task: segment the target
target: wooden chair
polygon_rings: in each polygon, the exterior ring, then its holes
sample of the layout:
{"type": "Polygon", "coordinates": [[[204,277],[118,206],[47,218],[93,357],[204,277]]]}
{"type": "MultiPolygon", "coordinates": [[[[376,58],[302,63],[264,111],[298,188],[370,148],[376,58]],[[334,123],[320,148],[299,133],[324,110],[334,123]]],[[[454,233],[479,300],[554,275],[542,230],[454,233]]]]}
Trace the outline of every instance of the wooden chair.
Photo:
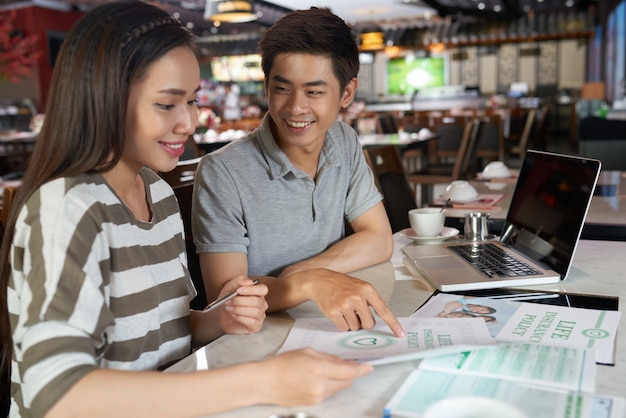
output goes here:
{"type": "Polygon", "coordinates": [[[401,148],[401,157],[402,163],[404,168],[407,173],[417,171],[422,169],[425,158],[425,153],[421,147],[416,147],[406,146],[401,148]]]}
{"type": "Polygon", "coordinates": [[[168,172],[163,172],[159,173],[162,178],[170,184],[170,186],[174,187],[194,182],[197,166],[201,158],[194,158],[189,160],[180,160],[175,168],[168,172]]]}
{"type": "MultiPolygon", "coordinates": [[[[400,148],[401,159],[406,173],[416,171],[422,168],[426,155],[425,148],[422,147],[423,144],[409,144],[400,148]]],[[[398,119],[398,129],[407,134],[418,134],[422,128],[430,128],[428,113],[423,111],[421,112],[408,112],[398,119]]]]}
{"type": "Polygon", "coordinates": [[[417,133],[423,127],[427,126],[427,122],[422,125],[416,120],[415,114],[411,114],[407,114],[397,118],[398,129],[408,133],[417,133]]]}
{"type": "Polygon", "coordinates": [[[380,113],[376,115],[377,123],[377,133],[384,134],[391,134],[398,133],[398,121],[395,115],[391,113],[380,113]]]}
{"type": "Polygon", "coordinates": [[[202,156],[204,153],[195,141],[193,135],[190,135],[187,140],[185,144],[185,150],[183,154],[180,158],[182,160],[188,160],[197,158],[202,156]]]}
{"type": "Polygon", "coordinates": [[[10,210],[12,204],[18,187],[9,186],[5,186],[3,193],[2,207],[0,213],[0,222],[4,227],[7,223],[8,217],[10,210]]]}
{"type": "Polygon", "coordinates": [[[546,150],[548,143],[548,134],[550,111],[550,106],[545,104],[538,109],[533,130],[533,142],[532,147],[535,149],[546,150]]]}
{"type": "Polygon", "coordinates": [[[450,163],[456,156],[463,137],[465,127],[468,120],[467,116],[430,116],[430,129],[440,137],[435,141],[430,141],[428,151],[429,163],[450,163]]]}
{"type": "Polygon", "coordinates": [[[9,214],[12,205],[14,200],[15,195],[17,191],[17,187],[10,186],[6,186],[3,192],[2,205],[0,209],[0,242],[1,242],[6,227],[9,214]]]}
{"type": "Polygon", "coordinates": [[[423,170],[408,174],[409,182],[414,185],[416,190],[421,185],[421,197],[420,195],[421,206],[426,205],[433,199],[432,192],[435,184],[446,184],[455,180],[468,179],[474,175],[473,171],[475,168],[477,140],[481,123],[480,119],[477,118],[465,123],[461,142],[456,152],[454,163],[448,164],[430,164],[423,170]]]}
{"type": "Polygon", "coordinates": [[[408,211],[416,207],[415,195],[411,188],[404,170],[397,146],[390,145],[363,149],[367,161],[374,175],[377,186],[384,198],[383,202],[393,231],[396,232],[410,227],[408,216],[408,211]]]}
{"type": "Polygon", "coordinates": [[[516,142],[513,138],[506,142],[506,158],[508,166],[513,166],[517,167],[522,165],[521,164],[524,159],[531,135],[532,135],[537,113],[537,109],[533,108],[527,111],[525,116],[523,119],[523,127],[518,139],[516,142]]]}
{"type": "Polygon", "coordinates": [[[183,184],[172,188],[178,201],[184,226],[185,234],[185,241],[188,263],[188,268],[190,272],[192,280],[198,293],[196,298],[191,301],[191,308],[199,310],[204,308],[208,303],[206,297],[205,288],[200,267],[199,259],[193,239],[191,224],[193,193],[194,183],[183,184]]]}
{"type": "Polygon", "coordinates": [[[486,165],[488,162],[496,160],[504,161],[504,148],[503,125],[501,117],[496,114],[479,116],[481,123],[477,141],[476,157],[480,160],[482,166],[486,165]]]}
{"type": "Polygon", "coordinates": [[[200,158],[191,160],[184,160],[179,162],[175,169],[169,172],[160,174],[171,186],[177,198],[184,227],[186,248],[188,263],[188,268],[195,286],[198,293],[197,297],[191,301],[191,309],[203,309],[207,304],[204,284],[200,267],[199,259],[193,239],[191,224],[193,192],[196,171],[200,158]]]}
{"type": "Polygon", "coordinates": [[[376,113],[370,112],[361,112],[357,117],[354,123],[354,127],[360,135],[365,135],[376,134],[379,128],[378,125],[378,119],[376,113]]]}

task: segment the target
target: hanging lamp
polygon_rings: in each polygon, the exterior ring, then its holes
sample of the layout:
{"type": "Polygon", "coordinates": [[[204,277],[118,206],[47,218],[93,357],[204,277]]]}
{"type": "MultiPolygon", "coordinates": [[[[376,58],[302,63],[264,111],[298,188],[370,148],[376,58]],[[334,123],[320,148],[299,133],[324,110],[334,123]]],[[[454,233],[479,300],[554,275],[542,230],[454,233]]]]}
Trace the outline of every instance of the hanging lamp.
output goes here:
{"type": "Polygon", "coordinates": [[[375,51],[384,49],[385,45],[385,40],[383,31],[379,28],[371,28],[363,31],[360,35],[360,51],[375,51]]]}
{"type": "Polygon", "coordinates": [[[257,16],[254,10],[253,2],[249,0],[207,0],[204,15],[205,20],[218,21],[229,23],[238,23],[249,22],[257,19],[257,16]]]}

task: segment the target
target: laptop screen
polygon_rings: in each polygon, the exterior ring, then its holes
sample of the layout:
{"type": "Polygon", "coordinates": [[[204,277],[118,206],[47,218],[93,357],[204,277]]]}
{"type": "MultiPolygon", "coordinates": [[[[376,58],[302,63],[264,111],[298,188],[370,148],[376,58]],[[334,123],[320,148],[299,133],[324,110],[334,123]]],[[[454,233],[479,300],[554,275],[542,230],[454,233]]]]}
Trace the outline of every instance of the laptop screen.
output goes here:
{"type": "Polygon", "coordinates": [[[507,216],[505,228],[502,235],[502,241],[541,264],[556,271],[564,278],[569,270],[575,249],[578,242],[600,169],[600,161],[579,157],[528,150],[525,157],[507,216]]]}

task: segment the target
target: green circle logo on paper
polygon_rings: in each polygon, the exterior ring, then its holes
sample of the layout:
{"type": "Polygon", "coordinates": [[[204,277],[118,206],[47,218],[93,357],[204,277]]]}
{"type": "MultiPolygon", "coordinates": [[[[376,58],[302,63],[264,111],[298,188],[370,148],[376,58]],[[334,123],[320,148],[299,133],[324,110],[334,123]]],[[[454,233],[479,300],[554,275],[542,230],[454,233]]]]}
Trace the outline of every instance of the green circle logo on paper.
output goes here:
{"type": "Polygon", "coordinates": [[[394,339],[388,336],[382,334],[363,332],[358,332],[360,333],[351,334],[339,340],[337,344],[345,348],[362,350],[373,349],[378,349],[396,344],[395,343],[394,339]]]}
{"type": "Polygon", "coordinates": [[[587,337],[597,339],[606,338],[610,336],[609,332],[605,330],[595,328],[597,329],[586,329],[582,331],[583,335],[587,337]]]}

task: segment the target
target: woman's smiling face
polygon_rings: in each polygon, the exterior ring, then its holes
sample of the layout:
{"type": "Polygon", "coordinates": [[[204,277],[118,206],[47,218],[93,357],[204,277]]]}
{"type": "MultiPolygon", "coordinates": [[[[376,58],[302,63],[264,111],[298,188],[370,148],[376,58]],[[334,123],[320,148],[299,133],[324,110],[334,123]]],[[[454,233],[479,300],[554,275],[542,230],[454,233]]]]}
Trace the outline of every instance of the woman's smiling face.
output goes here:
{"type": "Polygon", "coordinates": [[[122,162],[135,169],[146,165],[156,171],[169,171],[175,167],[184,150],[184,145],[190,135],[194,133],[198,120],[198,111],[196,103],[196,94],[199,87],[200,78],[198,62],[193,52],[187,47],[179,47],[173,49],[148,67],[146,73],[132,84],[127,108],[126,129],[126,141],[122,162]]]}

